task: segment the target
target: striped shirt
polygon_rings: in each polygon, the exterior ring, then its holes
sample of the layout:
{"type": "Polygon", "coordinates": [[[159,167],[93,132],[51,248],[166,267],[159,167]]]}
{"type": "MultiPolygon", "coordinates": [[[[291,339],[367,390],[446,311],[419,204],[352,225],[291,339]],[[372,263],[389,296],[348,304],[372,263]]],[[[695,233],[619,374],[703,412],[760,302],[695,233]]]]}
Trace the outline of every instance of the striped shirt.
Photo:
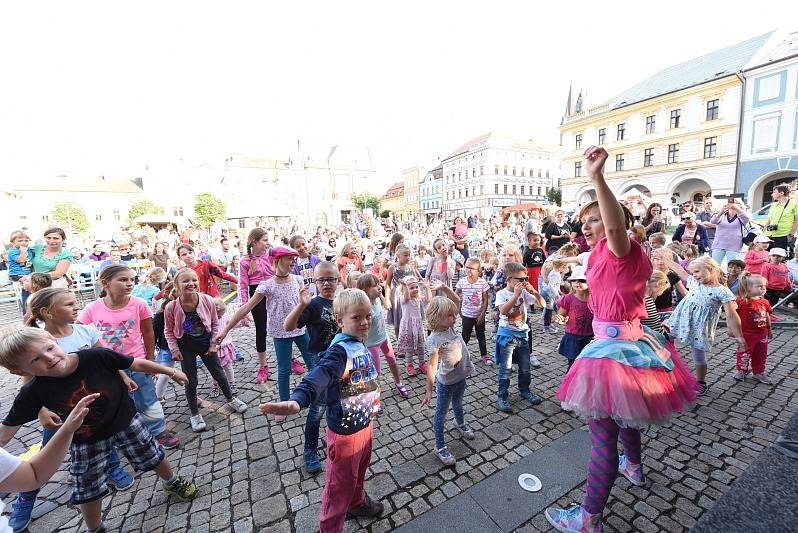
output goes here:
{"type": "Polygon", "coordinates": [[[648,327],[651,329],[660,333],[664,333],[665,331],[663,326],[663,322],[658,312],[653,298],[645,295],[644,301],[648,317],[639,319],[643,325],[648,327]]]}

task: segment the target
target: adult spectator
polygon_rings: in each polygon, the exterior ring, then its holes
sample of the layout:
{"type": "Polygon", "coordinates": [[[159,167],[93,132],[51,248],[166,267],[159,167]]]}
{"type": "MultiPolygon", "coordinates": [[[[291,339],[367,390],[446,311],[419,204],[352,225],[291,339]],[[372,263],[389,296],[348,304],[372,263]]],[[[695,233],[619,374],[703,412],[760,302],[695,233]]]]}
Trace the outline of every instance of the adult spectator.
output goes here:
{"type": "Polygon", "coordinates": [[[695,206],[693,202],[694,201],[688,200],[681,205],[681,213],[689,212],[694,213],[695,211],[695,206]]]}
{"type": "Polygon", "coordinates": [[[167,250],[167,244],[163,242],[156,242],[153,249],[153,252],[149,254],[148,258],[153,264],[156,267],[162,268],[167,274],[170,270],[170,257],[167,250]]]}
{"type": "Polygon", "coordinates": [[[715,213],[713,211],[713,203],[711,197],[705,197],[701,210],[697,211],[696,215],[698,223],[704,227],[707,233],[708,247],[711,248],[716,231],[716,224],[712,223],[712,219],[715,213]]]}
{"type": "Polygon", "coordinates": [[[117,248],[121,256],[121,260],[126,262],[133,261],[134,257],[131,251],[131,245],[126,242],[121,242],[117,248]]]}
{"type": "Polygon", "coordinates": [[[787,250],[790,257],[792,256],[796,232],[798,232],[798,202],[789,198],[790,189],[788,185],[781,184],[774,187],[772,194],[773,203],[768,213],[768,219],[766,227],[766,234],[771,240],[770,248],[781,248],[787,250]]]}
{"type": "Polygon", "coordinates": [[[663,216],[661,203],[652,203],[647,209],[641,222],[646,231],[646,236],[649,237],[655,233],[664,233],[666,228],[666,224],[663,216]]]}
{"type": "Polygon", "coordinates": [[[571,240],[571,227],[565,220],[565,213],[561,208],[555,212],[554,219],[547,227],[545,231],[545,235],[547,239],[546,248],[547,253],[549,256],[571,240]]]}
{"type": "Polygon", "coordinates": [[[106,267],[114,265],[127,265],[127,261],[123,260],[120,250],[117,248],[112,248],[108,259],[105,260],[100,263],[98,271],[103,271],[106,267]]]}
{"type": "Polygon", "coordinates": [[[469,228],[464,222],[462,216],[456,216],[454,219],[453,224],[449,229],[449,235],[454,241],[454,248],[463,255],[464,259],[468,259],[469,255],[468,242],[468,236],[469,228]]]}
{"type": "Polygon", "coordinates": [[[52,227],[45,230],[44,235],[45,242],[35,245],[30,249],[34,252],[34,256],[31,262],[34,273],[44,273],[49,275],[53,282],[52,287],[68,288],[68,283],[66,275],[72,260],[72,254],[64,246],[66,239],[66,235],[63,229],[56,227],[52,227]]]}
{"type": "Polygon", "coordinates": [[[88,259],[93,262],[100,262],[106,260],[111,256],[107,252],[103,250],[102,244],[96,243],[93,247],[92,253],[88,255],[88,259]]]}
{"type": "Polygon", "coordinates": [[[635,220],[640,223],[646,212],[646,208],[642,200],[638,200],[635,205],[633,212],[635,220]]]}
{"type": "Polygon", "coordinates": [[[146,260],[149,257],[141,242],[137,241],[133,241],[131,248],[131,255],[133,256],[133,260],[136,261],[146,260]]]}
{"type": "Polygon", "coordinates": [[[467,220],[467,224],[469,229],[475,229],[478,224],[478,220],[477,215],[473,214],[469,216],[467,220]]]}
{"type": "Polygon", "coordinates": [[[232,247],[230,242],[226,237],[220,238],[220,248],[214,255],[214,259],[217,265],[224,271],[234,275],[238,275],[238,272],[232,272],[231,267],[235,257],[240,257],[238,251],[232,247]]]}
{"type": "Polygon", "coordinates": [[[87,254],[84,254],[80,247],[72,247],[70,250],[71,258],[70,262],[73,264],[84,264],[89,262],[89,258],[87,254]]]}
{"type": "Polygon", "coordinates": [[[531,233],[535,233],[539,235],[542,233],[542,228],[540,222],[539,211],[535,210],[530,210],[529,215],[525,223],[524,228],[524,234],[525,236],[531,233]]]}
{"type": "Polygon", "coordinates": [[[8,259],[8,255],[7,251],[3,250],[0,254],[0,271],[10,270],[9,269],[8,259]]]}
{"type": "Polygon", "coordinates": [[[683,213],[681,218],[682,222],[676,229],[672,239],[675,242],[680,242],[683,244],[694,244],[698,247],[700,255],[704,253],[708,246],[707,237],[705,228],[696,222],[696,214],[692,212],[688,211],[683,213]]]}
{"type": "Polygon", "coordinates": [[[715,237],[710,244],[712,258],[721,265],[724,258],[729,261],[739,258],[742,249],[744,236],[748,233],[746,227],[751,218],[740,201],[730,197],[728,202],[723,205],[720,212],[715,214],[710,221],[714,227],[715,237]]]}

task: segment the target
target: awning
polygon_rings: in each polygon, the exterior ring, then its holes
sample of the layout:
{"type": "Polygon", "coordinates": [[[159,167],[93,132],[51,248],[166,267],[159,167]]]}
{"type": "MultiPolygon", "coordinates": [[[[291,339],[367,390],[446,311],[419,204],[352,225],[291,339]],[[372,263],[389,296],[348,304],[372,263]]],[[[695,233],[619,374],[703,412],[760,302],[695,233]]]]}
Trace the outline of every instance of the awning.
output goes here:
{"type": "Polygon", "coordinates": [[[517,212],[521,211],[538,210],[543,210],[546,208],[543,204],[535,202],[529,202],[525,203],[521,203],[509,206],[502,208],[502,213],[517,212]]]}

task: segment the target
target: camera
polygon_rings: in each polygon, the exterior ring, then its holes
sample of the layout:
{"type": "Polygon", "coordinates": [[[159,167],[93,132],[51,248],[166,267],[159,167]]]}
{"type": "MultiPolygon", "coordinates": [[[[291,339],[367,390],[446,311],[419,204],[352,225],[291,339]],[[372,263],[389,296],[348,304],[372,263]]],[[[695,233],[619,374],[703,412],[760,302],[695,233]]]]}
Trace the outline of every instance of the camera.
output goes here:
{"type": "Polygon", "coordinates": [[[767,225],[766,228],[767,231],[775,231],[778,229],[778,225],[767,225]]]}

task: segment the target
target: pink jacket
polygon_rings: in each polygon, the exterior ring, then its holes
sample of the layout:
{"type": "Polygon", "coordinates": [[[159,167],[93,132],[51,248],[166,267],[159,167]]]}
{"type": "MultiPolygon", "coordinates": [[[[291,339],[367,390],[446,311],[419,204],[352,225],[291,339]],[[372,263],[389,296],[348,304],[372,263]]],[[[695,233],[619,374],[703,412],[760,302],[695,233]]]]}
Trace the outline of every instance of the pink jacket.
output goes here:
{"type": "Polygon", "coordinates": [[[241,305],[245,305],[249,300],[249,285],[257,285],[262,281],[269,280],[273,275],[273,270],[272,259],[269,251],[259,256],[254,256],[250,259],[249,254],[245,254],[240,258],[238,278],[239,282],[238,287],[238,300],[241,305]],[[256,269],[253,274],[249,274],[250,261],[254,261],[256,265],[256,269]]]}
{"type": "MultiPolygon", "coordinates": [[[[168,303],[164,311],[164,318],[165,322],[164,333],[171,352],[180,351],[176,340],[184,336],[183,324],[186,320],[186,316],[178,299],[168,303]]],[[[203,293],[198,293],[200,299],[196,311],[202,321],[204,327],[211,333],[211,339],[213,339],[219,331],[219,322],[213,298],[203,293]]]]}

